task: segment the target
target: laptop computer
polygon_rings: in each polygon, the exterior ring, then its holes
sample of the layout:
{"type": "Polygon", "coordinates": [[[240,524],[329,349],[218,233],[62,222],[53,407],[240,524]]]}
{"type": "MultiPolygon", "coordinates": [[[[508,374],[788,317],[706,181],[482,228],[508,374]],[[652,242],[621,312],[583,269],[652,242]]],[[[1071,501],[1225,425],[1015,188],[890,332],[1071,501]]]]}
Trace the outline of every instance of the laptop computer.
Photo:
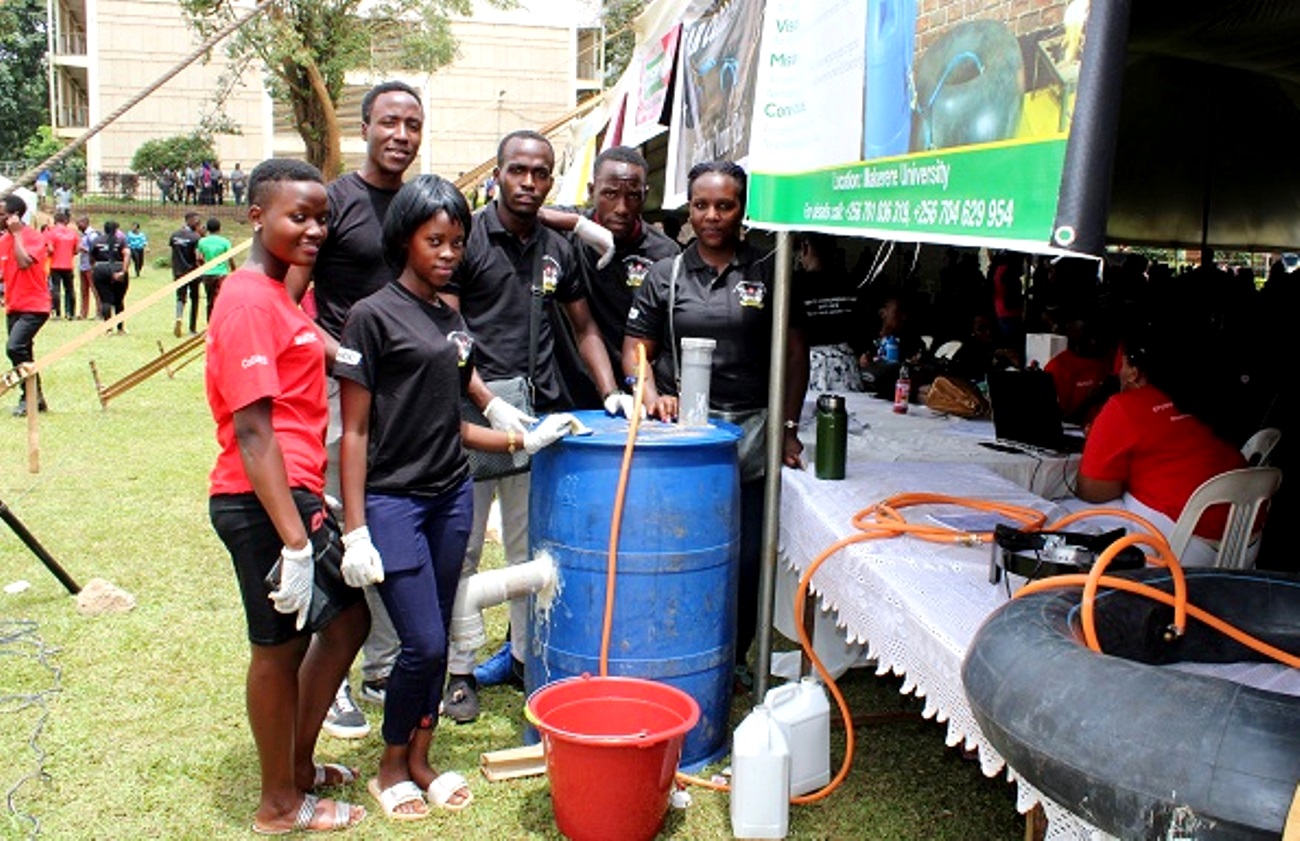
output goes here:
{"type": "Polygon", "coordinates": [[[1069,434],[1065,431],[1053,380],[1050,374],[1040,370],[995,370],[988,373],[989,398],[992,407],[994,430],[998,443],[1007,445],[1067,454],[1082,452],[1084,438],[1080,435],[1069,434]]]}

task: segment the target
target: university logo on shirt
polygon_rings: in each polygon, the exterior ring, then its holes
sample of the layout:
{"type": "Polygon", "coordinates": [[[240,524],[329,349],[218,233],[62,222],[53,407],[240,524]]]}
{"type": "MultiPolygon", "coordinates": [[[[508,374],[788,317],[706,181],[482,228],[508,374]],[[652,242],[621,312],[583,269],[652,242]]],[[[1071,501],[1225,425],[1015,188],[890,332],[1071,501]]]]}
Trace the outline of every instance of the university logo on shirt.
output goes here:
{"type": "Polygon", "coordinates": [[[542,286],[543,294],[553,294],[557,286],[560,270],[560,266],[558,261],[550,255],[544,255],[541,260],[542,264],[542,286]]]}
{"type": "Polygon", "coordinates": [[[626,286],[633,288],[641,287],[653,262],[639,255],[631,255],[624,259],[626,270],[626,286]]]}
{"type": "Polygon", "coordinates": [[[462,331],[453,331],[447,334],[447,339],[455,345],[457,349],[457,359],[458,367],[465,367],[468,363],[473,347],[473,338],[469,333],[462,331]]]}
{"type": "Polygon", "coordinates": [[[736,285],[735,290],[740,302],[741,306],[763,309],[765,305],[766,288],[764,282],[742,281],[736,285]]]}

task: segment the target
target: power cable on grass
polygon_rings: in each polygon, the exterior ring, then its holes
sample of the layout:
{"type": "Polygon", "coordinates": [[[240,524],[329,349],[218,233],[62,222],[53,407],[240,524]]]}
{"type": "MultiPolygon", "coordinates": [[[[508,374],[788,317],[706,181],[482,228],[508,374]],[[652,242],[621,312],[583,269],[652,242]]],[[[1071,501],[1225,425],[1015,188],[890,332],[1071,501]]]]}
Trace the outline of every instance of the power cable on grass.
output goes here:
{"type": "MultiPolygon", "coordinates": [[[[61,667],[51,661],[59,650],[46,644],[39,634],[39,626],[36,621],[27,619],[0,619],[0,658],[15,657],[33,661],[49,673],[51,682],[47,688],[31,693],[0,694],[0,714],[18,714],[35,707],[40,712],[26,742],[33,757],[32,768],[7,789],[5,801],[8,814],[29,828],[27,837],[32,840],[41,834],[41,821],[34,815],[21,811],[17,803],[20,790],[30,781],[48,782],[51,778],[45,767],[47,753],[38,743],[50,714],[48,704],[50,699],[61,691],[61,667]]],[[[12,676],[18,672],[15,668],[6,666],[2,672],[12,676]]]]}

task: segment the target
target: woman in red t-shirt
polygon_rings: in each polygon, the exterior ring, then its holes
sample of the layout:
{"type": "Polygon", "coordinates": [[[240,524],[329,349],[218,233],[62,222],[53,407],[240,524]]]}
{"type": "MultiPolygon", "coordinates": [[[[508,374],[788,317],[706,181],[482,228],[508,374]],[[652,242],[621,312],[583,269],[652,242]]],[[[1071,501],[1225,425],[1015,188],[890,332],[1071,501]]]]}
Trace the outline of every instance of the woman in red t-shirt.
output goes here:
{"type": "MultiPolygon", "coordinates": [[[[1120,373],[1120,392],[1109,399],[1091,424],[1079,468],[1076,496],[1087,502],[1102,503],[1123,498],[1123,507],[1150,519],[1167,537],[1192,493],[1205,481],[1223,472],[1247,466],[1239,449],[1218,437],[1207,423],[1177,407],[1172,397],[1162,388],[1163,360],[1171,356],[1169,349],[1152,347],[1153,339],[1149,336],[1125,340],[1120,373]]],[[[1195,533],[1209,540],[1219,539],[1225,526],[1227,512],[1217,505],[1202,517],[1195,533]]],[[[1214,563],[1209,546],[1194,540],[1180,561],[1185,565],[1205,565],[1214,563]]]]}
{"type": "Polygon", "coordinates": [[[324,505],[327,339],[291,300],[282,281],[291,266],[311,266],[326,233],[327,197],[319,170],[299,161],[274,159],[262,163],[250,173],[248,218],[254,230],[251,258],[226,280],[210,320],[206,349],[206,390],[221,450],[210,476],[210,517],[233,561],[244,606],[251,649],[246,691],[248,712],[261,766],[261,795],[252,830],[262,834],[349,828],[365,817],[363,808],[314,795],[317,788],[353,782],[358,771],[341,765],[314,763],[313,750],[328,707],[369,630],[369,615],[360,589],[348,586],[341,577],[338,529],[324,505]]]}

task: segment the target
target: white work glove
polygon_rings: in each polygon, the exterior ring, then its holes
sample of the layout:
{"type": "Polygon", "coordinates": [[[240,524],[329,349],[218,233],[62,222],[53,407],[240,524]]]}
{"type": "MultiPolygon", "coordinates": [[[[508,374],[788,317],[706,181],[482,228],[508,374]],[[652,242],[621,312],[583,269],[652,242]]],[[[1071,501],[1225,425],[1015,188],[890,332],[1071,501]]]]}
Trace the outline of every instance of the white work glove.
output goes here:
{"type": "Polygon", "coordinates": [[[305,626],[312,599],[314,575],[314,556],[312,544],[308,542],[302,549],[292,549],[287,546],[282,547],[280,559],[280,581],[278,589],[269,594],[275,610],[283,614],[297,614],[295,627],[300,630],[305,626]]]}
{"type": "Polygon", "coordinates": [[[508,431],[513,430],[521,434],[526,434],[530,425],[536,423],[538,419],[513,406],[501,398],[494,396],[483,410],[484,415],[493,429],[500,431],[508,431]]]}
{"type": "MultiPolygon", "coordinates": [[[[631,418],[635,403],[634,396],[619,392],[612,392],[604,398],[604,408],[606,413],[611,416],[621,416],[631,418]]],[[[645,406],[640,406],[640,416],[643,420],[646,416],[645,406]]]]}
{"type": "Polygon", "coordinates": [[[579,424],[577,420],[573,415],[566,413],[555,413],[547,416],[532,430],[525,433],[523,443],[526,452],[531,455],[535,454],[540,450],[573,432],[579,424]]]}
{"type": "Polygon", "coordinates": [[[574,228],[575,235],[583,242],[594,248],[601,256],[596,265],[597,269],[602,269],[610,263],[615,255],[616,246],[613,234],[608,229],[585,217],[581,217],[574,228]]]}
{"type": "Polygon", "coordinates": [[[341,566],[341,571],[347,585],[358,588],[379,583],[385,579],[381,556],[371,541],[368,526],[361,526],[342,536],[344,550],[341,566]]]}

